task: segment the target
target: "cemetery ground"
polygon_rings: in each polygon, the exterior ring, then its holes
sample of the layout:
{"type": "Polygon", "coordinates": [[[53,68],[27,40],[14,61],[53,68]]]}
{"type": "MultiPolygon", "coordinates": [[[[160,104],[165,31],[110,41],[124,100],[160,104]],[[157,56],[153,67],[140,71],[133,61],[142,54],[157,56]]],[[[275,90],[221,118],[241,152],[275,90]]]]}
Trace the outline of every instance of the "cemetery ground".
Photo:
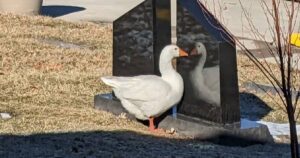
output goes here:
{"type": "MultiPolygon", "coordinates": [[[[208,157],[244,157],[288,157],[290,153],[289,145],[282,143],[241,147],[224,146],[180,136],[173,134],[153,134],[148,131],[147,127],[127,119],[122,116],[117,117],[107,112],[95,110],[93,106],[93,98],[95,94],[111,92],[100,80],[100,76],[111,75],[112,63],[112,24],[72,23],[45,17],[30,17],[5,14],[0,14],[0,112],[6,112],[11,114],[13,118],[6,120],[0,119],[0,157],[140,157],[191,157],[195,156],[208,157]]],[[[273,94],[274,99],[270,99],[268,95],[261,93],[253,95],[247,88],[243,88],[244,83],[254,81],[260,84],[268,83],[255,67],[242,55],[238,55],[239,80],[241,96],[242,116],[261,119],[276,122],[287,122],[286,114],[277,106],[275,102],[280,103],[279,97],[273,94]],[[243,111],[244,108],[252,111],[243,111]]]]}

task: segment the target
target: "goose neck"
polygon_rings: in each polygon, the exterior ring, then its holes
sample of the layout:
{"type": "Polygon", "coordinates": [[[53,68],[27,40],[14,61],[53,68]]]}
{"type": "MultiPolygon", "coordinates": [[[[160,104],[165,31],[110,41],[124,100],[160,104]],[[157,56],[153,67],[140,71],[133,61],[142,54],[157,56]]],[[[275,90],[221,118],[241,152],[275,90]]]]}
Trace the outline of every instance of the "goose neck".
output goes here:
{"type": "Polygon", "coordinates": [[[202,70],[205,64],[207,56],[206,52],[203,52],[201,57],[200,58],[199,63],[197,67],[201,69],[202,70]]]}
{"type": "Polygon", "coordinates": [[[167,76],[175,72],[176,74],[176,72],[173,67],[172,64],[172,59],[162,59],[161,61],[160,59],[159,65],[159,69],[162,76],[167,76]]]}

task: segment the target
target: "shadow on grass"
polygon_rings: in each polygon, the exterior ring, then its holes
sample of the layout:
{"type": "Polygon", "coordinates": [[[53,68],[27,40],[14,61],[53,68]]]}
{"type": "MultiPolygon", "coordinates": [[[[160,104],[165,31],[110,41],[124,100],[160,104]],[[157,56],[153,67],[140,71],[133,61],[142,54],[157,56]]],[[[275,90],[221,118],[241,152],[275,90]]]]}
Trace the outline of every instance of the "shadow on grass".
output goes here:
{"type": "Polygon", "coordinates": [[[47,16],[53,17],[57,17],[65,15],[72,13],[82,11],[86,9],[82,7],[73,6],[69,6],[55,5],[50,5],[48,6],[43,6],[42,9],[41,14],[47,16]]]}
{"type": "Polygon", "coordinates": [[[242,148],[221,146],[206,142],[203,142],[191,139],[172,139],[146,135],[141,134],[129,131],[91,131],[89,132],[59,133],[37,134],[25,136],[9,135],[0,135],[0,157],[7,158],[18,158],[22,157],[26,158],[41,157],[45,158],[49,157],[64,158],[73,157],[71,158],[96,157],[179,157],[193,157],[197,155],[204,157],[216,157],[216,155],[228,157],[234,156],[234,155],[238,157],[242,155],[249,154],[247,150],[252,150],[251,153],[254,157],[263,157],[275,155],[282,153],[287,153],[289,150],[289,145],[278,145],[272,144],[264,146],[260,145],[251,146],[242,148]],[[276,150],[277,148],[281,150],[276,150]]]}
{"type": "Polygon", "coordinates": [[[242,118],[246,118],[252,120],[259,120],[263,118],[265,116],[269,114],[273,109],[270,107],[262,100],[255,95],[251,93],[240,93],[240,100],[241,112],[241,116],[242,118]]]}

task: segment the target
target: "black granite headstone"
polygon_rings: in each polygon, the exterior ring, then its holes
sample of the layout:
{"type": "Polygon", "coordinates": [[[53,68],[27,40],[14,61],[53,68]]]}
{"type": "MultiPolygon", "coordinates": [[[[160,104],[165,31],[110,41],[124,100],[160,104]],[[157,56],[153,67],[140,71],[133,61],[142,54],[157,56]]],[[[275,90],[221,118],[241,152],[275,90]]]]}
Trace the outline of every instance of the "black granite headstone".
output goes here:
{"type": "Polygon", "coordinates": [[[191,50],[196,47],[195,44],[201,42],[206,47],[206,60],[203,54],[187,57],[189,58],[183,58],[178,61],[177,68],[184,80],[185,86],[185,92],[182,103],[179,107],[179,113],[190,116],[217,123],[226,124],[235,123],[240,121],[240,114],[238,88],[237,75],[236,54],[235,43],[233,39],[222,26],[206,8],[197,0],[177,0],[177,45],[186,50],[191,50]],[[205,84],[200,83],[199,80],[202,80],[205,84]],[[201,67],[203,63],[205,67],[201,67]]]}
{"type": "MultiPolygon", "coordinates": [[[[223,124],[239,122],[240,118],[237,79],[236,54],[235,43],[232,38],[219,23],[205,8],[198,0],[177,0],[178,4],[177,13],[177,44],[182,48],[186,50],[190,50],[195,47],[195,43],[200,42],[206,46],[207,55],[203,70],[207,73],[202,72],[199,67],[202,56],[191,56],[178,61],[177,67],[183,78],[185,83],[185,93],[182,104],[179,107],[179,113],[201,119],[223,124]],[[206,85],[198,85],[199,75],[203,76],[206,85]],[[205,95],[198,95],[203,92],[205,95]],[[211,84],[206,82],[211,80],[211,84]],[[215,90],[206,92],[211,89],[215,90]]],[[[146,0],[113,22],[113,75],[118,76],[131,76],[145,74],[153,74],[160,75],[158,67],[159,56],[161,51],[164,46],[171,43],[171,21],[170,0],[146,0]]]]}

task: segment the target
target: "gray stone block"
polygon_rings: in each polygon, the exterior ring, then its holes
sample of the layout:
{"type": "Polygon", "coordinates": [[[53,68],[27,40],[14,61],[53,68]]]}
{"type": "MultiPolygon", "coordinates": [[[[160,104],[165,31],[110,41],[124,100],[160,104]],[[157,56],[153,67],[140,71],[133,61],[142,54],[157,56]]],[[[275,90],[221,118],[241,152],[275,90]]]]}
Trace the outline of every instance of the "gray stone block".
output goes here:
{"type": "MultiPolygon", "coordinates": [[[[210,141],[219,144],[225,145],[240,146],[244,146],[251,145],[259,143],[272,143],[273,139],[266,125],[260,125],[257,127],[241,128],[239,123],[226,125],[218,124],[201,120],[197,118],[187,116],[182,114],[178,114],[176,119],[167,114],[158,120],[160,120],[158,126],[159,128],[168,129],[174,128],[178,134],[190,137],[201,140],[210,141]]],[[[137,120],[134,116],[130,114],[124,109],[119,101],[113,98],[111,94],[99,94],[94,97],[94,104],[95,108],[101,110],[110,112],[115,115],[119,115],[122,113],[126,113],[127,118],[133,120],[137,120]]]]}

